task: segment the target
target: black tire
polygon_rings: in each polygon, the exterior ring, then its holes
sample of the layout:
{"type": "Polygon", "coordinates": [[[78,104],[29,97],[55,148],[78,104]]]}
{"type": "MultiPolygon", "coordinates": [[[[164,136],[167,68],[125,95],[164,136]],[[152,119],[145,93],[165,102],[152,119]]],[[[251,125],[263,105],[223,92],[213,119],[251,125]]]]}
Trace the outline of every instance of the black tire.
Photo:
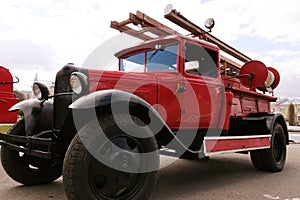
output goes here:
{"type": "Polygon", "coordinates": [[[205,154],[198,154],[200,153],[196,154],[192,153],[188,151],[186,151],[178,158],[182,159],[193,160],[209,160],[209,157],[204,155],[205,154]]]}
{"type": "Polygon", "coordinates": [[[78,200],[87,199],[91,200],[102,199],[148,199],[155,185],[157,177],[157,170],[144,173],[140,173],[122,172],[116,169],[124,165],[124,163],[131,165],[133,163],[145,163],[147,165],[151,162],[152,167],[159,167],[159,156],[157,142],[150,129],[140,120],[125,114],[117,114],[113,116],[109,115],[105,116],[98,120],[94,120],[85,125],[73,139],[66,153],[63,168],[63,182],[65,191],[69,200],[78,200]],[[142,162],[137,162],[135,157],[125,156],[129,153],[145,153],[150,152],[154,153],[152,157],[145,160],[137,160],[142,162]],[[133,136],[125,133],[129,130],[136,133],[137,129],[134,124],[144,128],[138,130],[143,136],[148,136],[142,138],[133,136]],[[103,159],[107,158],[110,163],[114,163],[114,169],[103,164],[103,159]],[[99,134],[99,122],[103,131],[99,134]],[[127,129],[124,133],[123,128],[127,129]],[[105,134],[105,139],[102,138],[105,134]],[[101,159],[101,163],[98,159],[95,158],[101,159]],[[120,161],[120,155],[122,158],[120,161]]]}
{"type": "Polygon", "coordinates": [[[271,140],[271,148],[269,149],[251,151],[250,153],[251,157],[251,160],[254,166],[259,170],[273,172],[277,172],[281,171],[284,167],[286,158],[286,139],[284,131],[282,127],[278,122],[274,126],[272,135],[271,140]]]}
{"type": "Polygon", "coordinates": [[[193,160],[201,159],[199,157],[199,154],[195,154],[188,151],[186,151],[178,158],[182,159],[193,160]]]}
{"type": "MultiPolygon", "coordinates": [[[[60,177],[62,172],[62,165],[57,164],[53,161],[35,157],[27,155],[11,149],[4,145],[1,148],[1,159],[2,165],[7,174],[14,180],[22,184],[27,185],[37,185],[50,183],[60,177]]],[[[25,136],[25,125],[24,120],[19,120],[21,121],[16,122],[14,126],[8,131],[8,134],[21,136],[25,136]]]]}

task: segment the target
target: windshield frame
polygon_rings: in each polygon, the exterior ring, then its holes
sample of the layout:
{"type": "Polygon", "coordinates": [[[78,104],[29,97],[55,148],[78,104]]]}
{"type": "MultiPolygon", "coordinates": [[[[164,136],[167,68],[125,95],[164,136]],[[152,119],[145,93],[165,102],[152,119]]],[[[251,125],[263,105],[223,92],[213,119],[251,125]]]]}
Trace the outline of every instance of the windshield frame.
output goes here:
{"type": "MultiPolygon", "coordinates": [[[[144,59],[143,66],[144,66],[143,71],[133,71],[132,72],[140,73],[150,73],[156,71],[164,71],[175,72],[173,71],[179,72],[179,57],[180,47],[180,43],[181,42],[176,39],[172,38],[172,39],[159,40],[151,42],[152,43],[144,43],[135,47],[130,49],[130,51],[128,51],[122,55],[119,55],[118,60],[119,58],[119,68],[118,66],[119,71],[126,72],[131,72],[132,71],[128,71],[125,71],[122,67],[122,60],[134,55],[143,54],[144,59]],[[176,61],[174,69],[159,70],[147,71],[147,62],[148,62],[147,58],[151,52],[155,51],[156,50],[155,46],[157,45],[161,45],[165,47],[163,48],[165,49],[171,46],[177,45],[176,52],[173,53],[177,55],[175,59],[176,61]]],[[[164,51],[166,50],[157,50],[160,51],[164,51]]]]}

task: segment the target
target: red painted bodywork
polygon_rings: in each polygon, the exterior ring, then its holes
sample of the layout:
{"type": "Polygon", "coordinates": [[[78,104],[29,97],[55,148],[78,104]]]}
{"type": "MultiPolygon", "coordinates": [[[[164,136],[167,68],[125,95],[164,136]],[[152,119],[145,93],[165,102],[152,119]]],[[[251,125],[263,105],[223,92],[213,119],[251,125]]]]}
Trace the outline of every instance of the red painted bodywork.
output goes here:
{"type": "Polygon", "coordinates": [[[233,138],[229,138],[227,137],[205,140],[205,153],[210,154],[212,154],[218,152],[224,152],[224,153],[232,151],[241,151],[261,148],[269,148],[270,146],[270,136],[261,136],[263,137],[248,138],[250,137],[241,138],[243,137],[237,138],[239,137],[233,138]]]}
{"type": "Polygon", "coordinates": [[[98,90],[112,89],[112,88],[130,92],[144,99],[156,109],[164,119],[169,127],[174,130],[181,129],[215,129],[228,130],[230,118],[232,116],[246,117],[249,113],[266,112],[270,112],[270,102],[276,101],[276,98],[259,93],[242,86],[239,79],[220,75],[220,67],[218,62],[218,76],[214,78],[184,73],[184,61],[185,43],[190,43],[195,44],[219,53],[219,48],[215,45],[202,40],[183,36],[175,35],[173,36],[161,37],[122,51],[115,54],[120,58],[140,52],[146,49],[153,48],[154,44],[167,41],[178,42],[178,46],[177,71],[171,71],[141,72],[138,73],[115,71],[107,71],[89,70],[90,92],[98,90]],[[185,86],[185,92],[178,92],[179,86],[185,86]],[[231,90],[224,89],[230,84],[232,88],[231,90]]]}
{"type": "Polygon", "coordinates": [[[8,109],[15,104],[19,102],[19,101],[16,97],[16,96],[13,92],[13,79],[11,74],[8,69],[4,68],[5,67],[0,66],[0,123],[13,123],[17,121],[17,112],[8,112],[8,109]]]}

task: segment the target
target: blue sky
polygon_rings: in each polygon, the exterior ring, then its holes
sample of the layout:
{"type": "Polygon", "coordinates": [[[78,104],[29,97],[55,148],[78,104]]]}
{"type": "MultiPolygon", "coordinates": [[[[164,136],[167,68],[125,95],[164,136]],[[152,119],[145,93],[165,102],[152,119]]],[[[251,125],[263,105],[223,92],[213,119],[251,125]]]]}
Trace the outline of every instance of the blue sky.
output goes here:
{"type": "Polygon", "coordinates": [[[92,51],[103,42],[119,33],[109,27],[111,19],[120,21],[128,17],[128,13],[139,10],[180,31],[174,24],[163,18],[164,7],[171,2],[175,8],[192,21],[201,26],[206,18],[211,17],[215,19],[216,25],[212,34],[254,59],[262,60],[267,66],[275,67],[281,74],[281,81],[274,94],[281,97],[300,97],[299,83],[300,79],[300,35],[298,31],[300,27],[300,1],[294,0],[279,1],[241,0],[190,0],[186,1],[178,0],[169,1],[163,0],[78,0],[69,1],[59,0],[11,0],[0,2],[0,65],[8,67],[12,73],[20,78],[21,82],[15,85],[16,89],[29,90],[37,70],[39,74],[39,78],[43,80],[54,80],[55,74],[65,63],[72,62],[80,66],[92,51]]]}

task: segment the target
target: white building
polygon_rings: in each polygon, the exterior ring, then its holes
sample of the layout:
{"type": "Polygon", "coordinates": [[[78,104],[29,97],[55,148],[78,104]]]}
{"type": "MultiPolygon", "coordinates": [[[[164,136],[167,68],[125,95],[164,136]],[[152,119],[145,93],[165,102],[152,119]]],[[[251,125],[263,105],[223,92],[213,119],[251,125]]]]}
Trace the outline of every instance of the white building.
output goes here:
{"type": "Polygon", "coordinates": [[[295,114],[295,120],[298,126],[299,124],[300,126],[300,98],[285,98],[283,99],[278,99],[278,101],[274,103],[271,104],[271,110],[274,112],[282,113],[283,114],[286,121],[288,121],[289,111],[289,107],[290,105],[294,106],[295,114]]]}

